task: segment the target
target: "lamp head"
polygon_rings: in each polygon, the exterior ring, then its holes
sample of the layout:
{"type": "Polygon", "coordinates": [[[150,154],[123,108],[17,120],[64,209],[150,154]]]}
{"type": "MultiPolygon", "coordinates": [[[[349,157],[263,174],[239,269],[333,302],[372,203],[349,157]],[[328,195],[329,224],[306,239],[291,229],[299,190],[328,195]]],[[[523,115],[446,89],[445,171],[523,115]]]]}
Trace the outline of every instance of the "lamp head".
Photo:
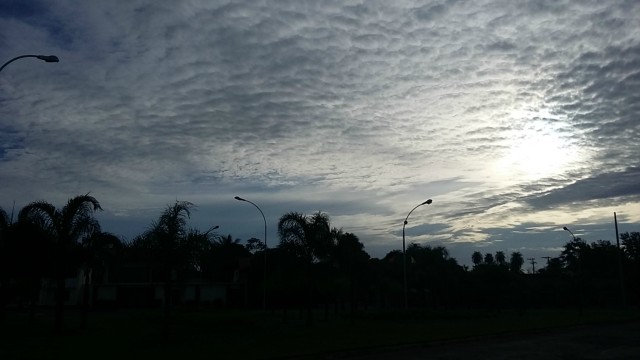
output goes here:
{"type": "Polygon", "coordinates": [[[565,226],[564,225],[563,230],[568,231],[570,230],[565,226]]]}
{"type": "Polygon", "coordinates": [[[239,201],[246,201],[246,200],[238,196],[236,196],[233,198],[239,201]]]}
{"type": "Polygon", "coordinates": [[[45,56],[47,55],[36,55],[37,58],[46,62],[59,62],[59,58],[57,56],[51,55],[45,56]]]}
{"type": "Polygon", "coordinates": [[[432,199],[430,199],[426,200],[426,201],[422,203],[422,205],[426,204],[430,204],[432,203],[432,199]]]}

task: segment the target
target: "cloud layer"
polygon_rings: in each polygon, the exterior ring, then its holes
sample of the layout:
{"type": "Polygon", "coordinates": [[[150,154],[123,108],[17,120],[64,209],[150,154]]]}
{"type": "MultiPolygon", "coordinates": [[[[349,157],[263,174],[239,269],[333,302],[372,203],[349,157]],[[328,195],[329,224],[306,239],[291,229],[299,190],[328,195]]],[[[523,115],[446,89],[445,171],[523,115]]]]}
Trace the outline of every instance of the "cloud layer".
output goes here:
{"type": "Polygon", "coordinates": [[[42,64],[30,59],[8,65],[0,77],[0,179],[4,188],[2,204],[44,199],[60,203],[73,194],[91,191],[120,214],[164,205],[177,197],[208,205],[239,192],[252,194],[267,204],[287,204],[292,211],[330,210],[336,222],[344,220],[373,242],[397,241],[398,224],[408,209],[428,196],[437,200],[424,216],[416,212],[416,221],[434,224],[428,238],[446,241],[489,241],[496,238],[490,229],[515,227],[533,220],[545,224],[544,210],[589,209],[596,200],[602,205],[636,204],[640,187],[633,179],[637,176],[640,78],[639,5],[634,1],[589,2],[547,1],[440,1],[428,3],[409,1],[255,1],[243,3],[204,1],[53,2],[9,2],[0,8],[0,44],[2,59],[35,51],[59,55],[60,64],[42,64]]]}

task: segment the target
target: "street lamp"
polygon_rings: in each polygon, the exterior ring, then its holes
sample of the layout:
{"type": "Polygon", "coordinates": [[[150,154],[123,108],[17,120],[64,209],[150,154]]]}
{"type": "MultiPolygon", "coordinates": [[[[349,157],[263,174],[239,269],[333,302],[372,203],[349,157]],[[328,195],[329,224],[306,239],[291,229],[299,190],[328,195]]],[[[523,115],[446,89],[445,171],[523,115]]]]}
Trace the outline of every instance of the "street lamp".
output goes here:
{"type": "Polygon", "coordinates": [[[577,240],[575,236],[571,230],[565,226],[564,225],[563,230],[564,230],[569,232],[572,236],[574,241],[578,241],[577,240]]]}
{"type": "Polygon", "coordinates": [[[59,62],[59,58],[57,56],[51,55],[22,55],[14,58],[10,60],[5,63],[0,67],[0,71],[2,71],[7,65],[16,60],[23,58],[31,57],[36,58],[42,60],[46,62],[59,62]]]}
{"type": "Polygon", "coordinates": [[[408,309],[407,281],[407,272],[406,259],[405,236],[405,227],[408,223],[408,219],[412,212],[419,207],[423,205],[430,204],[432,203],[432,199],[428,199],[413,208],[408,214],[405,219],[403,223],[402,237],[403,243],[402,241],[403,249],[403,279],[404,287],[403,285],[404,291],[404,304],[405,310],[408,309]]]}
{"type": "MultiPolygon", "coordinates": [[[[582,306],[583,308],[583,288],[582,269],[580,249],[578,246],[577,251],[576,257],[577,271],[577,278],[575,281],[578,288],[578,300],[579,312],[581,316],[583,312],[582,306]]],[[[574,241],[578,241],[577,239],[571,230],[564,225],[563,230],[568,231],[572,236],[574,241]]]]}
{"type": "Polygon", "coordinates": [[[239,201],[247,202],[251,204],[258,209],[261,214],[263,218],[264,224],[264,256],[263,279],[263,310],[266,310],[266,289],[267,283],[266,285],[267,269],[267,225],[265,216],[261,209],[254,203],[238,196],[236,196],[233,198],[239,201]]]}

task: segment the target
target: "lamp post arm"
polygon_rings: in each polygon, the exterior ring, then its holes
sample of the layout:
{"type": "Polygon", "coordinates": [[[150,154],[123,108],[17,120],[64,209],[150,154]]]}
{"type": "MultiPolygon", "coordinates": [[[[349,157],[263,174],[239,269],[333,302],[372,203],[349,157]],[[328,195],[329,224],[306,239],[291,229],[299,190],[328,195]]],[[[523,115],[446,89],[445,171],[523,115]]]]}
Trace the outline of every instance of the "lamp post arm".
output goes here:
{"type": "Polygon", "coordinates": [[[34,55],[28,54],[30,55],[21,55],[13,58],[3,64],[0,68],[0,72],[9,64],[19,59],[24,58],[30,57],[37,58],[46,62],[58,62],[59,60],[56,56],[50,55],[51,56],[41,55],[34,55]]]}
{"type": "Polygon", "coordinates": [[[247,199],[243,200],[251,204],[258,209],[261,214],[263,218],[264,224],[264,242],[265,250],[266,252],[267,244],[267,227],[266,218],[262,210],[254,203],[249,200],[245,200],[247,199]]]}
{"type": "Polygon", "coordinates": [[[425,204],[423,203],[420,204],[416,206],[409,212],[404,221],[403,226],[403,230],[404,228],[404,226],[408,223],[408,219],[412,212],[419,207],[425,204]]]}

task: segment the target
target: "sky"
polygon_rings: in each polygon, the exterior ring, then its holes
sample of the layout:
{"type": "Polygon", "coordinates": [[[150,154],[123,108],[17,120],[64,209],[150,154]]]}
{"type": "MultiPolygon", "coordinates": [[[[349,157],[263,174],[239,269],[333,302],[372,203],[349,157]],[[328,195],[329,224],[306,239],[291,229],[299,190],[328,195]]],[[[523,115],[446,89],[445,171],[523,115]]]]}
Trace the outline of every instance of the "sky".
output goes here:
{"type": "Polygon", "coordinates": [[[429,198],[434,202],[414,209],[406,226],[406,243],[445,247],[462,264],[469,264],[473,252],[517,251],[543,265],[542,256],[557,256],[571,236],[563,226],[587,241],[608,240],[615,243],[614,211],[622,232],[640,231],[640,30],[640,1],[485,0],[407,1],[216,1],[130,0],[126,1],[34,0],[3,0],[0,4],[0,63],[25,54],[57,55],[59,64],[26,57],[11,63],[0,74],[0,206],[8,212],[40,199],[62,207],[70,197],[91,193],[104,208],[97,215],[103,229],[129,241],[146,230],[165,208],[178,200],[196,204],[189,225],[203,230],[219,225],[218,233],[242,239],[264,238],[264,222],[257,208],[233,198],[238,195],[256,204],[266,215],[268,247],[278,245],[277,220],[286,212],[328,213],[332,226],[357,235],[371,256],[382,257],[390,250],[402,248],[402,222],[413,208],[429,198]]]}

